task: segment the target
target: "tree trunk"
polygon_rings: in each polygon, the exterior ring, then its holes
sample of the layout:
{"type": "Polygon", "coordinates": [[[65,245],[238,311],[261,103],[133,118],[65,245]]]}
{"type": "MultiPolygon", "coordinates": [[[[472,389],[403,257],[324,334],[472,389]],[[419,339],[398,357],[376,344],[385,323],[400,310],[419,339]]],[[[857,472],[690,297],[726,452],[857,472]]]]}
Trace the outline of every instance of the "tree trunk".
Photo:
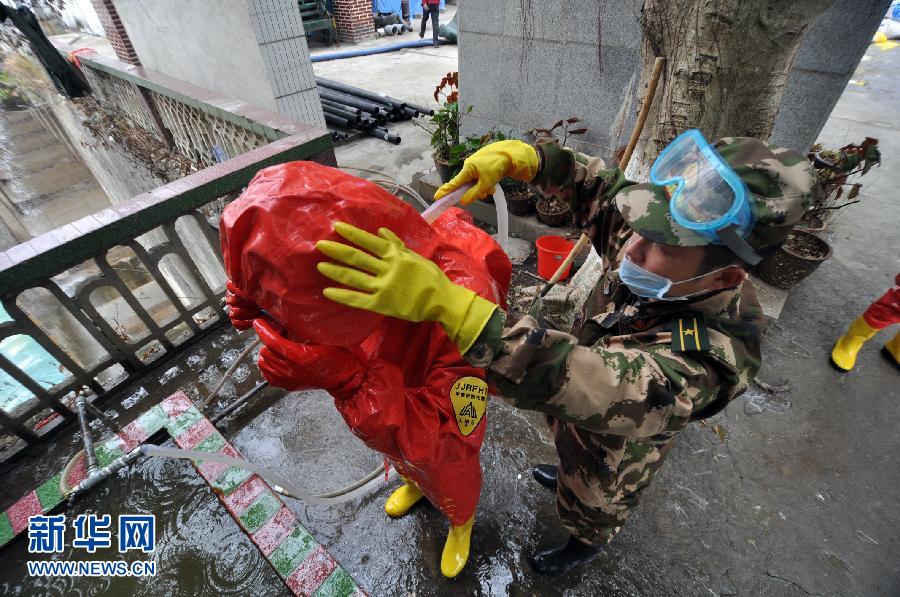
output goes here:
{"type": "Polygon", "coordinates": [[[788,79],[788,75],[803,34],[814,20],[832,4],[831,0],[645,0],[643,8],[642,77],[639,89],[645,90],[656,56],[666,57],[665,69],[629,172],[630,177],[644,178],[656,156],[675,137],[688,128],[699,128],[710,141],[727,136],[747,136],[766,139],[770,136],[788,79]]]}

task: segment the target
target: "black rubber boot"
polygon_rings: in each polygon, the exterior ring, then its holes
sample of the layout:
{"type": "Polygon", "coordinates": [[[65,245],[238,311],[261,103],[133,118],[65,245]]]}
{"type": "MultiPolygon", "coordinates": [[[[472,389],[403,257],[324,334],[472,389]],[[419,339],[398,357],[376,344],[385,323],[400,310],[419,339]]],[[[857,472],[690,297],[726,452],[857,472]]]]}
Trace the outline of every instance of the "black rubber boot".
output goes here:
{"type": "Polygon", "coordinates": [[[532,471],[532,475],[538,483],[548,488],[554,489],[557,487],[558,473],[558,467],[554,465],[544,464],[538,464],[533,467],[532,471]]]}
{"type": "Polygon", "coordinates": [[[539,551],[529,558],[529,562],[533,570],[543,575],[550,576],[556,576],[561,575],[573,569],[594,559],[601,552],[601,546],[589,545],[570,535],[565,543],[556,547],[539,551]]]}

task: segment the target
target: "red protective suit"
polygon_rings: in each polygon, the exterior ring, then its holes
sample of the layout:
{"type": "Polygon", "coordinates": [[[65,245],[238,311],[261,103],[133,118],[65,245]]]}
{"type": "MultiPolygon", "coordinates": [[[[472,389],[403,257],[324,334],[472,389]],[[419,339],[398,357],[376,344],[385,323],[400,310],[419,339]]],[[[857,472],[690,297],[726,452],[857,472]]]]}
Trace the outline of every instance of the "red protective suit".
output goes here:
{"type": "Polygon", "coordinates": [[[430,501],[458,527],[474,516],[481,488],[480,449],[484,436],[487,395],[484,371],[469,365],[438,323],[410,323],[319,301],[322,288],[332,284],[313,268],[324,257],[311,248],[317,240],[334,237],[330,227],[336,221],[346,221],[374,233],[381,225],[393,229],[410,247],[438,264],[451,280],[504,307],[511,276],[511,263],[500,247],[485,233],[473,225],[467,212],[452,208],[429,227],[413,209],[377,186],[316,163],[296,162],[262,170],[239,199],[226,208],[221,225],[223,251],[232,292],[239,294],[241,303],[255,303],[283,326],[291,340],[350,346],[362,357],[364,372],[351,388],[335,392],[335,404],[350,428],[367,446],[387,456],[401,475],[412,479],[430,501]],[[360,329],[367,331],[367,337],[359,342],[360,329]]]}
{"type": "Polygon", "coordinates": [[[862,316],[873,329],[883,329],[891,325],[900,323],[900,272],[895,276],[895,286],[889,290],[881,297],[869,306],[862,316]]]}

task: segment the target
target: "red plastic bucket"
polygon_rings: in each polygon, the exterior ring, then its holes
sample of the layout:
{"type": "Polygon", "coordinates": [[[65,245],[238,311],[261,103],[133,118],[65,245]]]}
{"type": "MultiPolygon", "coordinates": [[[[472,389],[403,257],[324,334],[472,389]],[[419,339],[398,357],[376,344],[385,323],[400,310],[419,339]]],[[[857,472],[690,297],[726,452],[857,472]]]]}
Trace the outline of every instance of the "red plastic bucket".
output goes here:
{"type": "MultiPolygon", "coordinates": [[[[539,275],[546,280],[550,279],[568,255],[574,246],[574,243],[569,241],[562,237],[558,236],[543,236],[536,239],[537,253],[537,270],[539,275]]],[[[559,280],[565,280],[569,275],[571,268],[571,263],[563,273],[559,280]]]]}

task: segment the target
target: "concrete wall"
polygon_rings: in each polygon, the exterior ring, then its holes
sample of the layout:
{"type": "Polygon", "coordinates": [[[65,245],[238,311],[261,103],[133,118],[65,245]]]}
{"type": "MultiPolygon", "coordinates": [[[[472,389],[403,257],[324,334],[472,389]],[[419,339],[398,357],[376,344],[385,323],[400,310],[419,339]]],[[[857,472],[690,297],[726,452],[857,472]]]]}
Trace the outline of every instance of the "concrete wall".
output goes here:
{"type": "Polygon", "coordinates": [[[472,112],[463,119],[463,133],[481,133],[493,127],[519,134],[533,127],[547,128],[558,119],[575,116],[581,118],[590,132],[582,138],[581,149],[607,159],[618,145],[627,143],[636,108],[632,105],[633,89],[637,82],[641,34],[638,24],[642,1],[552,0],[525,3],[500,0],[460,0],[458,8],[460,92],[462,106],[474,105],[472,112]],[[522,11],[522,5],[531,6],[526,16],[522,11]]]}
{"type": "Polygon", "coordinates": [[[96,12],[90,0],[67,0],[61,12],[61,17],[63,21],[67,26],[75,28],[82,28],[93,35],[104,36],[104,30],[96,12]]]}
{"type": "Polygon", "coordinates": [[[890,5],[890,0],[837,0],[833,6],[815,21],[807,33],[795,59],[794,65],[771,138],[772,142],[804,152],[815,142],[862,57],[868,48],[874,33],[890,5]]]}
{"type": "MultiPolygon", "coordinates": [[[[474,105],[473,111],[463,119],[463,133],[482,133],[493,127],[519,134],[533,127],[546,127],[563,117],[578,116],[590,130],[583,143],[570,145],[606,159],[627,140],[638,108],[633,99],[639,66],[641,33],[639,22],[642,1],[552,0],[524,3],[499,0],[459,0],[459,56],[461,105],[474,105]],[[530,6],[528,19],[522,12],[522,5],[530,6]]],[[[804,151],[814,142],[865,50],[891,0],[839,0],[809,29],[800,47],[772,136],[774,142],[804,151]]]]}
{"type": "Polygon", "coordinates": [[[318,98],[304,31],[296,2],[288,0],[172,0],[116,0],[115,5],[131,41],[144,67],[245,101],[303,122],[324,128],[325,124],[318,98]]]}

